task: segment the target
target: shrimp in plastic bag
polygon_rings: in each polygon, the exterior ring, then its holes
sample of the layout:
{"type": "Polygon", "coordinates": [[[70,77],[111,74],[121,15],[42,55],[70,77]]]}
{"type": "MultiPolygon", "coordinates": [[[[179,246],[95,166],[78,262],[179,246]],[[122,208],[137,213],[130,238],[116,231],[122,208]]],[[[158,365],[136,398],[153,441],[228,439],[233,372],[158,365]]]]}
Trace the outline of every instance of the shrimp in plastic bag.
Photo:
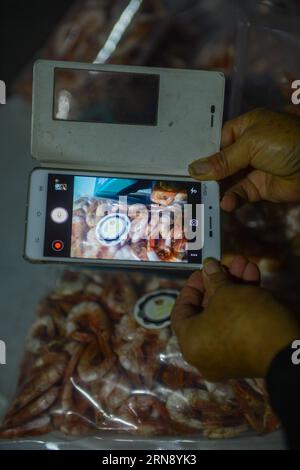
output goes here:
{"type": "Polygon", "coordinates": [[[165,317],[171,304],[163,303],[169,294],[174,301],[183,283],[183,279],[144,275],[137,273],[128,274],[87,271],[71,272],[67,271],[52,292],[37,306],[37,318],[29,333],[16,396],[8,410],[0,431],[0,438],[14,438],[48,433],[55,430],[70,436],[96,435],[101,432],[108,432],[149,436],[201,436],[209,438],[230,438],[252,430],[258,433],[270,432],[278,428],[279,422],[270,407],[263,380],[233,380],[223,383],[213,384],[206,381],[198,370],[185,362],[180,351],[178,343],[165,317]]]}

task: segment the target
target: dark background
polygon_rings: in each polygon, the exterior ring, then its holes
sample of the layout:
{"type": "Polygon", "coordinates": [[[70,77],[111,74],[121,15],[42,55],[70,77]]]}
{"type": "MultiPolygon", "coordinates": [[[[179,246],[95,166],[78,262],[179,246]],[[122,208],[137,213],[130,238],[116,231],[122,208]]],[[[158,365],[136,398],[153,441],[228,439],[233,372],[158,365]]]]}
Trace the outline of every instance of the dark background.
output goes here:
{"type": "Polygon", "coordinates": [[[1,0],[0,5],[0,79],[6,82],[8,95],[10,91],[12,84],[24,67],[30,60],[38,49],[41,48],[58,22],[67,11],[70,6],[75,3],[74,0],[54,0],[50,1],[42,0],[1,0]]]}

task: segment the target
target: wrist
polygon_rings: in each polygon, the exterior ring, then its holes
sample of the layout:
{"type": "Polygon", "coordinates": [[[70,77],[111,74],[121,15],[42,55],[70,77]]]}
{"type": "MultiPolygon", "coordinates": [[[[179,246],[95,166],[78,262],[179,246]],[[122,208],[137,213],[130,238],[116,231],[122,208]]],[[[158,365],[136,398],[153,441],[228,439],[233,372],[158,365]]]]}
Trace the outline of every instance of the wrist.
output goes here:
{"type": "Polygon", "coordinates": [[[298,324],[293,327],[289,328],[289,331],[284,331],[280,337],[274,337],[261,351],[260,355],[260,359],[257,364],[257,377],[265,377],[275,357],[282,351],[292,344],[293,341],[300,338],[300,328],[298,324]]]}
{"type": "Polygon", "coordinates": [[[261,320],[259,330],[253,343],[255,349],[255,353],[252,357],[253,361],[252,365],[257,377],[265,377],[273,360],[278,353],[287,347],[296,339],[300,338],[300,323],[294,314],[278,302],[272,297],[272,296],[265,300],[268,301],[261,312],[261,320]]]}

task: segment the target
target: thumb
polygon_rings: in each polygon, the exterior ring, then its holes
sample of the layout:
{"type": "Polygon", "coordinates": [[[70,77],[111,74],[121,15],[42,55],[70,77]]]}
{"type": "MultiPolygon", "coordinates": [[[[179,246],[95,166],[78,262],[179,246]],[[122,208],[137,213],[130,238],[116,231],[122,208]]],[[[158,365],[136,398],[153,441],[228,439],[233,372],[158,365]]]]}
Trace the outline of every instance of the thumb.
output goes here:
{"type": "Polygon", "coordinates": [[[203,275],[203,279],[206,292],[206,297],[207,297],[206,301],[215,293],[218,288],[229,283],[230,283],[230,279],[229,275],[225,269],[220,263],[220,262],[212,258],[207,258],[204,262],[203,275]]]}
{"type": "Polygon", "coordinates": [[[263,199],[270,199],[270,195],[268,190],[270,185],[269,183],[272,181],[272,177],[269,176],[264,172],[257,170],[251,172],[243,179],[226,191],[221,202],[221,206],[224,211],[230,212],[234,210],[238,207],[244,202],[257,202],[263,199]]]}
{"type": "Polygon", "coordinates": [[[190,164],[189,169],[190,176],[196,179],[203,180],[220,180],[234,174],[240,170],[247,167],[250,161],[250,153],[248,150],[248,142],[242,137],[233,144],[224,148],[219,152],[209,157],[196,160],[190,164]]]}

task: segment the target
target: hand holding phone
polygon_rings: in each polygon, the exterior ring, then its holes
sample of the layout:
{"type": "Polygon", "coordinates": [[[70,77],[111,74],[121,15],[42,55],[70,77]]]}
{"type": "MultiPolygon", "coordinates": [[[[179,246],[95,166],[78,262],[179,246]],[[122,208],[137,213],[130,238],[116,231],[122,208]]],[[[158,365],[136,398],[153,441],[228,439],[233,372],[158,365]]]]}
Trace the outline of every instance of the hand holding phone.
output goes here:
{"type": "Polygon", "coordinates": [[[40,262],[57,262],[123,266],[193,269],[202,266],[202,260],[208,257],[220,258],[219,209],[219,188],[216,182],[199,183],[188,178],[160,177],[138,177],[131,175],[115,175],[41,169],[35,169],[31,176],[30,183],[25,254],[26,260],[40,262]]]}

